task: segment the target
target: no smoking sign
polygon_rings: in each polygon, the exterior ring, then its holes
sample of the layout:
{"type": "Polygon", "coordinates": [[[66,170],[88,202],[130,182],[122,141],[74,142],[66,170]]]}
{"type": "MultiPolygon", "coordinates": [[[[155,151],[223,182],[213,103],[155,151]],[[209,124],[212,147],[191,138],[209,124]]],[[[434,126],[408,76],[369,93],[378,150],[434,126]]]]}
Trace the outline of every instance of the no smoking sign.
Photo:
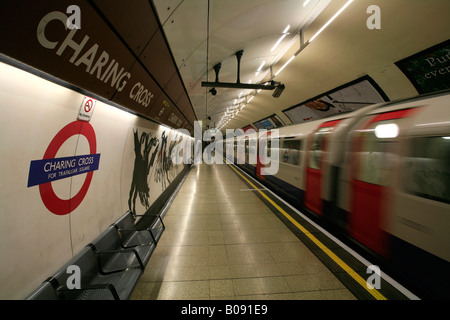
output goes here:
{"type": "Polygon", "coordinates": [[[78,115],[78,120],[85,121],[89,122],[91,118],[95,107],[96,101],[96,100],[86,96],[80,108],[80,111],[78,115]]]}

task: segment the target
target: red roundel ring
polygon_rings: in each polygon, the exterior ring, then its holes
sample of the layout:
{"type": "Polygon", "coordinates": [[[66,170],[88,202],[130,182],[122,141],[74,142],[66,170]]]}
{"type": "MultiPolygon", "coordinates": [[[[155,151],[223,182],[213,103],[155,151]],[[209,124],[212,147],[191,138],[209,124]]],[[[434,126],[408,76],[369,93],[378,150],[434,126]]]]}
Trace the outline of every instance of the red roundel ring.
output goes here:
{"type": "MultiPolygon", "coordinates": [[[[65,215],[75,210],[82,202],[89,188],[93,175],[93,171],[87,173],[86,178],[82,187],[78,193],[73,197],[71,199],[65,200],[60,199],[54,192],[51,182],[39,185],[40,194],[43,202],[49,211],[57,215],[65,215]]],[[[74,135],[80,134],[86,137],[89,143],[90,150],[90,154],[96,154],[96,136],[93,127],[88,122],[76,121],[69,124],[59,131],[50,143],[44,155],[43,159],[53,159],[64,142],[74,135]]]]}

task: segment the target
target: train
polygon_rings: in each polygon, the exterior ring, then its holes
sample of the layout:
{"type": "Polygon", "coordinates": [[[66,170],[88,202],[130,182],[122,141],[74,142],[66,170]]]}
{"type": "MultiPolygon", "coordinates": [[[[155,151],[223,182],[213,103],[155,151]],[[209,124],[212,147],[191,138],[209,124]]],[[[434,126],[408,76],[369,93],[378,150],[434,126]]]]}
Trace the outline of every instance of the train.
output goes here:
{"type": "Polygon", "coordinates": [[[258,140],[267,139],[265,144],[250,142],[254,131],[244,133],[240,138],[245,144],[245,159],[239,160],[238,139],[231,137],[224,140],[224,148],[231,148],[235,151],[230,159],[252,176],[364,254],[375,259],[388,270],[396,274],[424,297],[441,299],[450,297],[447,289],[450,284],[450,178],[450,90],[364,107],[357,110],[322,119],[278,128],[278,135],[273,138],[257,133],[258,140]],[[262,175],[262,168],[274,165],[278,168],[274,175],[262,175]],[[278,153],[278,158],[272,158],[270,164],[263,165],[262,157],[278,153]],[[252,163],[249,158],[257,153],[258,161],[252,163]],[[268,148],[263,152],[258,152],[257,148],[268,148]]]}

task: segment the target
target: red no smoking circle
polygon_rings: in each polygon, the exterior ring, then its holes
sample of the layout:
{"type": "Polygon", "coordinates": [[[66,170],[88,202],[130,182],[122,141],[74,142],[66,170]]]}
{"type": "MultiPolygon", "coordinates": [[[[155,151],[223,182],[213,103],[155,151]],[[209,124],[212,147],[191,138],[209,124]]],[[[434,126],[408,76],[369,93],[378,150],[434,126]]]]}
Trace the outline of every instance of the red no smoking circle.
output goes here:
{"type": "Polygon", "coordinates": [[[87,112],[87,113],[91,111],[93,107],[94,103],[93,100],[90,99],[85,103],[84,108],[85,112],[87,112]]]}
{"type": "MultiPolygon", "coordinates": [[[[67,200],[60,199],[54,192],[51,182],[39,185],[40,194],[43,202],[49,211],[57,215],[65,215],[75,210],[81,203],[86,195],[93,177],[93,171],[87,173],[86,178],[79,192],[73,197],[67,200]]],[[[90,154],[96,154],[96,137],[94,129],[89,123],[81,121],[76,121],[69,124],[59,131],[50,143],[44,155],[43,159],[51,159],[55,158],[58,151],[65,141],[66,141],[71,137],[79,134],[85,136],[89,142],[90,154]]]]}

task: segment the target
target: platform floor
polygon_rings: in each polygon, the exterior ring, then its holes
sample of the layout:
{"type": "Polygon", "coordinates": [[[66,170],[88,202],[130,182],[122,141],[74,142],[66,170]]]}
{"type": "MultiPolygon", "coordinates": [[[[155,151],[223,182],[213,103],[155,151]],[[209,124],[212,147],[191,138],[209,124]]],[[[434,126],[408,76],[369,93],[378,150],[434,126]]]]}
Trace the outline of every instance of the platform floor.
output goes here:
{"type": "Polygon", "coordinates": [[[228,165],[210,165],[203,164],[193,166],[164,218],[166,229],[146,268],[132,296],[132,300],[143,300],[248,299],[356,299],[351,293],[247,186],[233,171],[228,165]]]}

